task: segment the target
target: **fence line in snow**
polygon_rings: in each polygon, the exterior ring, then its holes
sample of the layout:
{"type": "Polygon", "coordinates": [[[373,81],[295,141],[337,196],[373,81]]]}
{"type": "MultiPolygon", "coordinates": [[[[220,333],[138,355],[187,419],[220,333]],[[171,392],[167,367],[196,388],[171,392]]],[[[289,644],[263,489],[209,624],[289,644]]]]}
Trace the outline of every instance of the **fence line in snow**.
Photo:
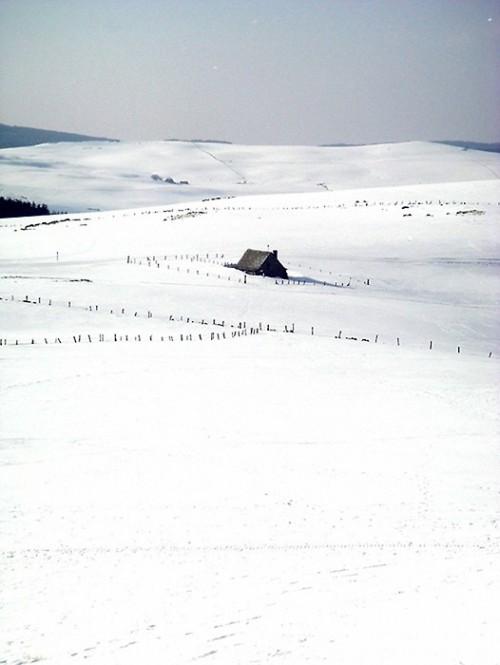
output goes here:
{"type": "Polygon", "coordinates": [[[61,335],[56,336],[30,337],[23,339],[19,337],[9,338],[0,337],[0,346],[17,346],[76,344],[134,342],[182,342],[205,341],[219,341],[251,336],[259,334],[259,329],[251,327],[240,330],[234,330],[226,332],[210,332],[210,334],[194,333],[180,333],[175,335],[155,333],[138,333],[134,334],[126,333],[90,333],[65,336],[61,335]]]}
{"type": "MultiPolygon", "coordinates": [[[[78,305],[71,301],[67,300],[61,301],[50,298],[43,299],[40,297],[31,298],[27,295],[22,299],[17,298],[13,295],[8,297],[0,296],[0,301],[13,302],[24,304],[46,305],[52,307],[63,307],[69,309],[99,313],[122,317],[130,316],[134,318],[142,318],[153,319],[153,312],[149,309],[142,313],[134,308],[129,309],[121,306],[111,308],[97,304],[85,305],[78,305]]],[[[241,321],[237,323],[228,323],[224,320],[218,320],[215,318],[202,318],[185,315],[164,314],[156,317],[155,318],[169,322],[178,322],[187,324],[204,325],[244,329],[253,327],[248,325],[246,321],[241,321]]],[[[259,330],[262,331],[262,324],[259,330]]]]}
{"type": "MultiPolygon", "coordinates": [[[[185,268],[173,265],[173,261],[188,261],[191,263],[208,263],[229,268],[233,267],[232,265],[219,259],[224,259],[224,253],[215,253],[215,259],[210,257],[209,253],[201,254],[180,254],[170,254],[137,256],[127,255],[126,262],[129,265],[135,265],[152,268],[163,268],[200,276],[215,276],[215,273],[211,273],[198,269],[185,268]]],[[[304,279],[291,277],[287,280],[274,278],[275,285],[305,285],[314,286],[319,285],[340,288],[347,288],[351,286],[352,277],[346,278],[342,282],[339,275],[339,280],[334,282],[327,282],[326,280],[309,278],[304,279]]],[[[243,279],[234,275],[227,275],[227,281],[233,281],[239,283],[247,284],[247,275],[245,274],[243,279]]],[[[335,276],[336,272],[320,269],[315,269],[309,266],[308,269],[318,271],[326,275],[335,276]]],[[[366,286],[370,286],[370,277],[359,281],[366,286]]],[[[226,276],[217,273],[217,279],[226,279],[226,276]]],[[[302,267],[300,263],[296,267],[302,267]]]]}
{"type": "MultiPolygon", "coordinates": [[[[154,317],[157,319],[186,324],[203,325],[232,329],[231,333],[233,337],[248,334],[252,335],[264,332],[274,333],[303,334],[325,338],[378,344],[380,335],[376,334],[372,337],[364,335],[345,335],[341,328],[336,334],[319,332],[317,326],[313,325],[296,330],[295,323],[288,323],[279,325],[261,322],[251,325],[245,321],[233,323],[215,318],[201,318],[184,315],[176,316],[170,314],[154,317]]],[[[84,306],[76,305],[71,301],[58,301],[47,297],[46,304],[40,296],[32,300],[26,295],[24,299],[18,300],[12,294],[9,298],[0,296],[0,301],[45,305],[53,307],[61,306],[68,308],[106,314],[109,310],[109,315],[122,316],[128,316],[126,308],[120,307],[109,309],[97,304],[84,306]]],[[[149,310],[142,314],[132,308],[130,317],[153,319],[153,312],[149,310]]],[[[384,345],[389,342],[400,348],[403,342],[400,336],[392,337],[384,336],[384,345]]],[[[431,352],[434,348],[434,341],[430,339],[425,347],[431,352]]],[[[462,354],[463,348],[460,344],[455,347],[457,355],[462,354]]],[[[7,340],[0,337],[0,345],[7,345],[7,340]]],[[[212,331],[210,339],[215,339],[214,335],[220,334],[212,331]]],[[[493,351],[488,352],[488,358],[493,358],[493,351]]],[[[168,338],[172,335],[163,335],[168,338]]],[[[441,350],[445,350],[441,344],[441,350]]]]}

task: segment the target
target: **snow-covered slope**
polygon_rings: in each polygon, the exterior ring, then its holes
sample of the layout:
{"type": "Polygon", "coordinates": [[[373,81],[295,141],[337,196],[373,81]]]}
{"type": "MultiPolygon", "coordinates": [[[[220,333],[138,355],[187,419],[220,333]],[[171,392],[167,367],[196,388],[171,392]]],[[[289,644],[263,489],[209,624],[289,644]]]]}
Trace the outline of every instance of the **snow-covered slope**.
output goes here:
{"type": "Polygon", "coordinates": [[[450,350],[459,345],[490,352],[497,349],[499,224],[498,187],[496,180],[486,182],[360,190],[332,193],[259,196],[186,205],[95,214],[55,216],[41,222],[38,218],[4,221],[2,244],[3,261],[5,294],[13,276],[20,273],[29,280],[47,272],[51,279],[39,284],[36,295],[68,298],[78,287],[89,301],[114,303],[120,292],[125,305],[134,293],[134,307],[141,310],[144,296],[136,285],[145,282],[148,286],[149,309],[156,310],[167,292],[170,311],[207,318],[246,319],[256,322],[293,323],[332,335],[342,329],[352,335],[378,337],[394,341],[397,337],[425,346],[432,340],[450,350]],[[218,264],[237,261],[247,247],[278,249],[293,278],[306,284],[278,284],[251,277],[242,292],[234,271],[218,264]],[[207,275],[200,260],[207,254],[215,262],[207,275]],[[161,267],[147,268],[146,256],[157,256],[161,267]],[[138,257],[134,266],[125,264],[126,256],[138,257]],[[68,279],[87,279],[80,286],[68,279]]]}
{"type": "MultiPolygon", "coordinates": [[[[469,172],[470,181],[422,184],[444,156],[416,159],[414,146],[399,146],[398,168],[383,159],[385,179],[395,178],[397,186],[327,191],[259,195],[148,208],[1,221],[0,228],[0,386],[1,652],[4,663],[172,663],[288,663],[498,665],[497,618],[500,612],[498,461],[499,258],[500,194],[497,180],[475,165],[470,153],[450,151],[449,180],[469,172]],[[223,265],[237,259],[247,247],[277,249],[292,278],[289,282],[244,275],[223,265]],[[415,157],[414,181],[403,170],[405,148],[415,157]]],[[[249,177],[257,158],[239,154],[236,167],[249,177]]],[[[370,157],[352,159],[375,178],[375,147],[370,157]]],[[[301,170],[283,163],[283,186],[301,170]]],[[[181,179],[185,174],[159,169],[154,170],[181,179]]],[[[226,160],[237,147],[223,146],[226,160]]],[[[200,180],[211,176],[200,163],[200,180]]]]}
{"type": "Polygon", "coordinates": [[[401,185],[484,180],[500,177],[500,155],[431,143],[417,142],[338,148],[294,146],[250,146],[162,141],[138,143],[110,143],[104,142],[45,144],[27,148],[0,150],[0,193],[44,202],[52,209],[74,211],[122,208],[197,200],[208,197],[272,193],[304,192],[401,185]],[[170,184],[154,180],[152,176],[172,179],[177,183],[186,180],[189,184],[170,184]]]}

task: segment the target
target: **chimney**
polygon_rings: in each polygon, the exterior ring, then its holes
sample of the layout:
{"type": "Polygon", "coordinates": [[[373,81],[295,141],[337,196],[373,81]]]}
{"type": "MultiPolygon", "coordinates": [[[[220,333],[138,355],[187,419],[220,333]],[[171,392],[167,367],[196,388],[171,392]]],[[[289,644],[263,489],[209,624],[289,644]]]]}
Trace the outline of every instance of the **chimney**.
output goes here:
{"type": "Polygon", "coordinates": [[[278,250],[274,249],[273,252],[274,257],[277,259],[278,257],[278,250]]]}

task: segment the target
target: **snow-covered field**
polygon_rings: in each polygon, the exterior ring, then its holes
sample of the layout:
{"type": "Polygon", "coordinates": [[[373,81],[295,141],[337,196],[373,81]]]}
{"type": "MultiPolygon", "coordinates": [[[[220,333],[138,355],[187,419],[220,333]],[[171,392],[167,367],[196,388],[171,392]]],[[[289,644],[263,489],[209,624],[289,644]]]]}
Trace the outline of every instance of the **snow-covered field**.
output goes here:
{"type": "MultiPolygon", "coordinates": [[[[199,147],[189,148],[201,161],[191,171],[140,162],[144,172],[192,180],[198,172],[200,191],[251,195],[214,201],[151,200],[161,207],[2,221],[0,225],[0,663],[287,663],[482,665],[500,664],[497,634],[500,615],[499,514],[499,156],[424,144],[343,149],[336,165],[318,158],[326,148],[296,149],[295,163],[286,156],[291,149],[209,146],[250,184],[238,186],[209,169],[199,147]],[[291,282],[243,275],[223,264],[237,260],[247,247],[276,249],[291,275],[291,282]],[[335,191],[313,185],[316,179],[335,191]]],[[[101,177],[105,191],[98,207],[122,207],[123,181],[107,189],[106,175],[98,174],[94,182],[82,173],[75,210],[101,177]]],[[[112,144],[99,165],[110,173],[131,168],[137,146],[112,144]]],[[[60,168],[86,146],[40,146],[60,168]]],[[[178,150],[184,159],[188,144],[142,144],[160,159],[159,145],[178,150]]],[[[131,185],[127,201],[145,203],[146,189],[131,185]]],[[[67,200],[66,179],[61,179],[60,201],[67,200]]],[[[90,170],[97,146],[87,146],[90,170]]]]}
{"type": "Polygon", "coordinates": [[[35,146],[0,150],[0,194],[25,197],[48,205],[51,210],[76,211],[120,209],[200,200],[204,198],[279,193],[316,192],[403,185],[477,181],[500,178],[499,155],[438,144],[415,142],[347,147],[276,146],[256,146],[162,141],[137,143],[96,142],[44,144],[35,146]]]}

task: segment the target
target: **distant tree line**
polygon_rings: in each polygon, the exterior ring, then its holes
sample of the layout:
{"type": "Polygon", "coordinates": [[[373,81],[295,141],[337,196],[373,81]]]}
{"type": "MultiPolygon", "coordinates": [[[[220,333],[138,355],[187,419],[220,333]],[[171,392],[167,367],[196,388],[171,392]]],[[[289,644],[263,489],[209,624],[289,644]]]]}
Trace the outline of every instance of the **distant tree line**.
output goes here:
{"type": "Polygon", "coordinates": [[[47,215],[51,214],[49,209],[46,204],[39,204],[32,202],[18,199],[6,198],[2,196],[0,199],[0,218],[31,216],[47,215]]]}

